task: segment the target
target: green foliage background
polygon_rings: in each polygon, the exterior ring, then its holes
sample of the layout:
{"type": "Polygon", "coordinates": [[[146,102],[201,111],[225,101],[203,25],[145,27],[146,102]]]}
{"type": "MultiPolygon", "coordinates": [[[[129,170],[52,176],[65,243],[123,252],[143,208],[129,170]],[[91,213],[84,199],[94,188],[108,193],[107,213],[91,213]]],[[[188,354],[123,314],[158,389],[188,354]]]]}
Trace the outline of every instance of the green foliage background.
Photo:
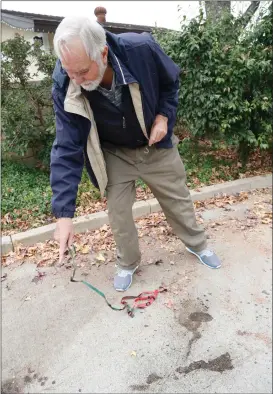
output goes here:
{"type": "Polygon", "coordinates": [[[1,96],[2,118],[2,148],[4,152],[11,152],[21,155],[25,155],[29,149],[33,150],[38,158],[47,166],[49,165],[49,156],[55,133],[54,116],[51,98],[52,74],[56,60],[52,53],[46,53],[36,44],[32,45],[21,36],[18,35],[13,39],[8,40],[2,43],[1,83],[2,92],[1,96]],[[44,77],[40,82],[33,82],[29,69],[30,65],[36,65],[38,72],[42,72],[44,77]]]}
{"type": "MultiPolygon", "coordinates": [[[[205,20],[201,10],[199,17],[191,20],[188,25],[182,23],[180,32],[156,29],[153,33],[155,38],[166,52],[182,69],[179,97],[178,124],[188,131],[193,138],[198,139],[206,137],[214,141],[224,141],[228,144],[237,146],[244,162],[253,148],[268,149],[272,141],[272,88],[273,84],[272,61],[273,36],[272,27],[272,6],[269,13],[261,17],[252,28],[245,29],[243,18],[237,17],[227,14],[215,21],[205,20]]],[[[23,154],[30,148],[34,149],[41,160],[48,166],[50,150],[54,137],[54,117],[51,100],[51,77],[55,63],[54,54],[43,52],[38,44],[32,45],[20,36],[2,43],[2,131],[4,136],[3,150],[23,154]],[[36,64],[38,71],[43,72],[45,78],[39,83],[32,83],[29,69],[30,64],[36,64]]]]}
{"type": "Polygon", "coordinates": [[[271,8],[269,14],[262,16],[258,22],[251,28],[245,29],[243,18],[235,18],[230,14],[225,15],[217,21],[205,20],[201,10],[198,18],[194,19],[187,25],[182,25],[181,31],[177,32],[155,31],[154,35],[165,51],[182,69],[179,97],[178,120],[193,137],[201,138],[206,137],[212,140],[223,140],[229,144],[237,146],[244,162],[253,148],[269,149],[272,140],[272,122],[273,118],[272,103],[272,88],[273,84],[272,61],[272,43],[273,39],[272,24],[273,17],[271,8]]]}

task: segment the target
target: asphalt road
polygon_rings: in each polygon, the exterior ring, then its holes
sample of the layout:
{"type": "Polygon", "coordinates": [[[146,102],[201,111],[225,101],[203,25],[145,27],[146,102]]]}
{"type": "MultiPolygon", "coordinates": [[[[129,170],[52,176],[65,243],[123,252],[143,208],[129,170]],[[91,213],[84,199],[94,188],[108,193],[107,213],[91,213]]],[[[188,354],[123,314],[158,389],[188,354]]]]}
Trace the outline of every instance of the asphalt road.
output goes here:
{"type": "MultiPolygon", "coordinates": [[[[255,206],[257,196],[225,212],[219,208],[203,212],[211,243],[223,261],[223,267],[218,270],[211,270],[198,263],[195,258],[186,252],[183,245],[176,239],[171,239],[167,248],[163,248],[159,240],[146,237],[141,240],[143,255],[143,265],[127,295],[137,294],[144,290],[152,290],[164,283],[169,291],[159,295],[156,301],[142,312],[138,310],[134,318],[127,316],[125,312],[116,312],[109,309],[102,299],[83,285],[69,282],[71,271],[64,268],[55,273],[54,268],[41,269],[46,275],[39,280],[34,279],[37,273],[35,265],[26,263],[18,267],[11,266],[3,269],[2,274],[7,272],[7,278],[2,284],[2,394],[19,393],[206,393],[272,393],[272,229],[270,225],[259,223],[252,227],[245,227],[247,213],[255,206]],[[144,263],[155,257],[163,262],[156,265],[144,263]],[[216,219],[219,224],[209,227],[216,219]]],[[[112,302],[117,304],[122,296],[112,289],[113,264],[97,268],[93,266],[88,276],[82,277],[80,269],[78,275],[98,287],[107,294],[112,302]]],[[[269,195],[258,197],[266,199],[269,195]]]]}

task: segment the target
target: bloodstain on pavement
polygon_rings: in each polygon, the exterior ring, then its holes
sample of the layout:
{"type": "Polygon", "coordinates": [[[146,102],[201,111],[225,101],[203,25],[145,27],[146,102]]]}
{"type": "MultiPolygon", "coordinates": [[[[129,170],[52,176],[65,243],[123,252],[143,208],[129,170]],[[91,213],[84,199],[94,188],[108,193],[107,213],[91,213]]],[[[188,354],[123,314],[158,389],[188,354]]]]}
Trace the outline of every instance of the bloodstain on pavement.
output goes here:
{"type": "Polygon", "coordinates": [[[227,370],[231,370],[235,367],[233,367],[231,358],[229,353],[226,353],[214,359],[207,362],[201,360],[191,363],[189,366],[185,367],[178,367],[175,372],[187,374],[195,370],[200,370],[200,369],[213,371],[222,373],[223,372],[227,370]]]}

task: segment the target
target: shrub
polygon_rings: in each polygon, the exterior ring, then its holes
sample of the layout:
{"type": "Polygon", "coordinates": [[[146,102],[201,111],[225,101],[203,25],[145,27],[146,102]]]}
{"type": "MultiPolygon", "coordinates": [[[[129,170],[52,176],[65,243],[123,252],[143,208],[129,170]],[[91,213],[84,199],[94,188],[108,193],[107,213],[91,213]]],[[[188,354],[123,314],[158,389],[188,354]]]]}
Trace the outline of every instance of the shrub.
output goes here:
{"type": "Polygon", "coordinates": [[[272,140],[272,85],[273,81],[272,66],[272,7],[269,15],[263,16],[252,29],[245,30],[242,19],[226,14],[217,21],[204,20],[202,12],[187,25],[182,25],[181,31],[173,32],[155,31],[155,37],[167,53],[182,69],[179,97],[178,119],[181,124],[185,126],[193,137],[208,137],[212,140],[224,140],[230,144],[236,145],[241,153],[242,159],[246,160],[251,149],[255,148],[268,149],[272,140]]]}
{"type": "Polygon", "coordinates": [[[49,160],[48,147],[52,145],[55,133],[54,116],[51,98],[51,87],[52,83],[51,78],[55,62],[55,57],[50,53],[44,53],[37,44],[32,45],[19,35],[14,38],[6,41],[2,43],[2,65],[1,69],[2,83],[2,93],[1,97],[2,113],[2,127],[3,137],[2,146],[4,152],[12,152],[23,156],[30,149],[37,153],[38,157],[48,164],[49,160]],[[29,70],[30,64],[35,64],[39,72],[45,73],[42,81],[38,82],[33,82],[29,70]]]}

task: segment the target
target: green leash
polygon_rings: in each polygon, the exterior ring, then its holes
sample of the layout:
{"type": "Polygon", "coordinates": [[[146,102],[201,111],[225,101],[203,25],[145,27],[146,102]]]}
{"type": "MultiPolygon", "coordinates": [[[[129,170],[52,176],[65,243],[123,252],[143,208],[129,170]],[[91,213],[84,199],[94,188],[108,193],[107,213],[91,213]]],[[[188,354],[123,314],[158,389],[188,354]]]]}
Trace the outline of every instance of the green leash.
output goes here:
{"type": "MultiPolygon", "coordinates": [[[[71,277],[70,280],[72,282],[82,283],[102,297],[103,297],[107,305],[113,310],[117,311],[121,311],[125,309],[127,309],[128,314],[132,317],[133,317],[133,308],[131,308],[125,300],[125,297],[122,298],[121,303],[124,305],[121,307],[116,307],[111,305],[107,299],[104,293],[89,283],[83,280],[77,280],[75,279],[76,267],[75,262],[76,250],[74,245],[73,244],[69,251],[73,268],[73,272],[71,277]]],[[[127,296],[126,299],[134,299],[137,297],[131,296],[127,296]]]]}

